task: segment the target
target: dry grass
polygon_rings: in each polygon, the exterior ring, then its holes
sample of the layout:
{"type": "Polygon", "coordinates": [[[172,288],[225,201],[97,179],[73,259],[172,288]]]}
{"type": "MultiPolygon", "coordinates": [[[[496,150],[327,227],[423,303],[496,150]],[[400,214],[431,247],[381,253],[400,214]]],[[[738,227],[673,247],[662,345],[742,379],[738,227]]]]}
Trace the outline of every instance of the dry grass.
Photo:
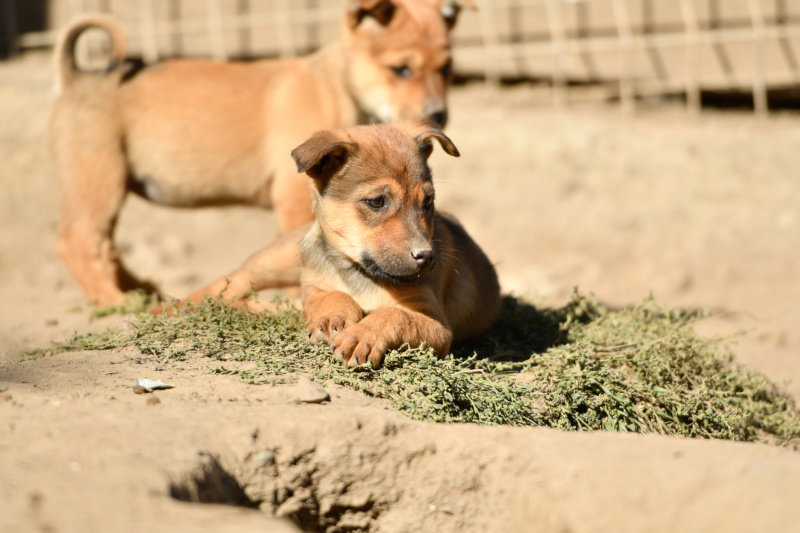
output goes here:
{"type": "Polygon", "coordinates": [[[705,313],[665,309],[649,297],[638,306],[613,311],[576,292],[571,302],[561,309],[539,309],[519,299],[506,297],[500,322],[484,341],[458,347],[453,354],[439,361],[425,347],[388,353],[382,370],[346,369],[333,361],[327,348],[306,343],[301,312],[285,304],[277,314],[247,314],[210,300],[186,313],[171,317],[139,314],[132,329],[77,336],[52,348],[58,351],[102,350],[131,346],[164,362],[192,357],[211,358],[210,372],[237,375],[253,385],[291,382],[301,372],[322,383],[332,382],[385,400],[411,418],[436,422],[469,422],[491,425],[546,426],[566,430],[608,430],[788,444],[800,443],[800,419],[793,400],[762,375],[736,366],[723,341],[703,339],[695,334],[692,327],[705,313]],[[243,370],[242,360],[257,363],[243,370]]]}

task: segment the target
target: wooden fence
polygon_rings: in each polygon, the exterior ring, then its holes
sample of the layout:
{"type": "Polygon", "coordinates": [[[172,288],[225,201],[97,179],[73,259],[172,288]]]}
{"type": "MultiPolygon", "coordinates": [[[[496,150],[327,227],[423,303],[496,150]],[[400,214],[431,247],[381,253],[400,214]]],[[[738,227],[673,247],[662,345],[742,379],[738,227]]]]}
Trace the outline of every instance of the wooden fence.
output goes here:
{"type": "MultiPolygon", "coordinates": [[[[573,100],[576,87],[588,85],[605,87],[619,99],[624,109],[633,110],[640,96],[685,93],[688,109],[699,112],[704,90],[751,91],[755,110],[764,115],[769,109],[768,95],[771,88],[800,88],[800,0],[478,0],[480,10],[463,12],[453,37],[456,75],[483,77],[493,84],[505,79],[539,80],[551,87],[552,101],[561,106],[573,100]]],[[[57,28],[82,12],[110,12],[122,22],[131,40],[131,51],[149,62],[176,56],[209,56],[221,59],[305,54],[336,37],[343,0],[49,0],[49,28],[57,28]]],[[[48,30],[18,34],[14,44],[20,49],[53,45],[56,32],[48,30]]]]}

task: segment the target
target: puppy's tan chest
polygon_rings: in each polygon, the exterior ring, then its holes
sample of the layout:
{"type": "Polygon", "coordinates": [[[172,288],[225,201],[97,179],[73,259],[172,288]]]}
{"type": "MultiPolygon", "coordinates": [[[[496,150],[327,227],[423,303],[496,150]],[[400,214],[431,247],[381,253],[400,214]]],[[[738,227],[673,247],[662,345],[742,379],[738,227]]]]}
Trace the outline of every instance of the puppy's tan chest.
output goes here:
{"type": "Polygon", "coordinates": [[[357,304],[361,307],[365,314],[369,314],[381,308],[396,305],[397,301],[389,295],[386,291],[380,290],[375,290],[364,294],[356,295],[352,295],[357,304]]]}
{"type": "Polygon", "coordinates": [[[359,280],[355,283],[349,282],[337,275],[331,276],[309,269],[305,269],[302,276],[302,282],[304,286],[312,286],[320,290],[328,292],[339,291],[350,295],[366,314],[370,313],[380,308],[397,304],[397,300],[386,290],[366,279],[359,280]]]}

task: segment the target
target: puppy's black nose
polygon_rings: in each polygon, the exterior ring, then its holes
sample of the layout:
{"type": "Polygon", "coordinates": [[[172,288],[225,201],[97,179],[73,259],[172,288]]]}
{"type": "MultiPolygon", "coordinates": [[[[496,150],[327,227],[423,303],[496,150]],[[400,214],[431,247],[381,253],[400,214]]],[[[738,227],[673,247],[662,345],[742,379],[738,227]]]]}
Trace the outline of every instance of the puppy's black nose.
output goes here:
{"type": "Polygon", "coordinates": [[[445,128],[448,118],[448,114],[447,110],[441,110],[428,115],[428,119],[438,124],[441,128],[445,128]]]}
{"type": "Polygon", "coordinates": [[[424,250],[416,252],[412,252],[412,256],[420,269],[426,268],[432,264],[434,260],[434,256],[433,251],[429,250],[424,250]]]}

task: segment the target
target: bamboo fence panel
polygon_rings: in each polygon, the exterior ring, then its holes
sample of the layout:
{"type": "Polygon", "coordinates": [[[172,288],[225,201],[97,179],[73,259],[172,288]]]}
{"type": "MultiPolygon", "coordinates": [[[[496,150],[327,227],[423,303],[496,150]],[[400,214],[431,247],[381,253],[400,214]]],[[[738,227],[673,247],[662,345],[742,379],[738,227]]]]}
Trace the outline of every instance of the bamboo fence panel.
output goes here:
{"type": "MultiPolygon", "coordinates": [[[[670,93],[685,93],[688,108],[693,114],[701,111],[703,90],[751,91],[756,112],[763,115],[769,111],[769,89],[800,86],[800,0],[479,0],[478,12],[463,11],[453,37],[456,75],[484,78],[491,85],[510,79],[532,79],[550,87],[552,103],[565,106],[584,85],[602,86],[619,98],[622,108],[632,112],[639,97],[670,93]]],[[[79,13],[104,12],[113,14],[130,34],[130,51],[148,63],[174,56],[226,58],[275,57],[308,53],[336,37],[343,0],[50,0],[51,27],[58,28],[79,13]]],[[[52,45],[57,34],[54,30],[19,35],[15,44],[20,49],[52,45]]]]}

